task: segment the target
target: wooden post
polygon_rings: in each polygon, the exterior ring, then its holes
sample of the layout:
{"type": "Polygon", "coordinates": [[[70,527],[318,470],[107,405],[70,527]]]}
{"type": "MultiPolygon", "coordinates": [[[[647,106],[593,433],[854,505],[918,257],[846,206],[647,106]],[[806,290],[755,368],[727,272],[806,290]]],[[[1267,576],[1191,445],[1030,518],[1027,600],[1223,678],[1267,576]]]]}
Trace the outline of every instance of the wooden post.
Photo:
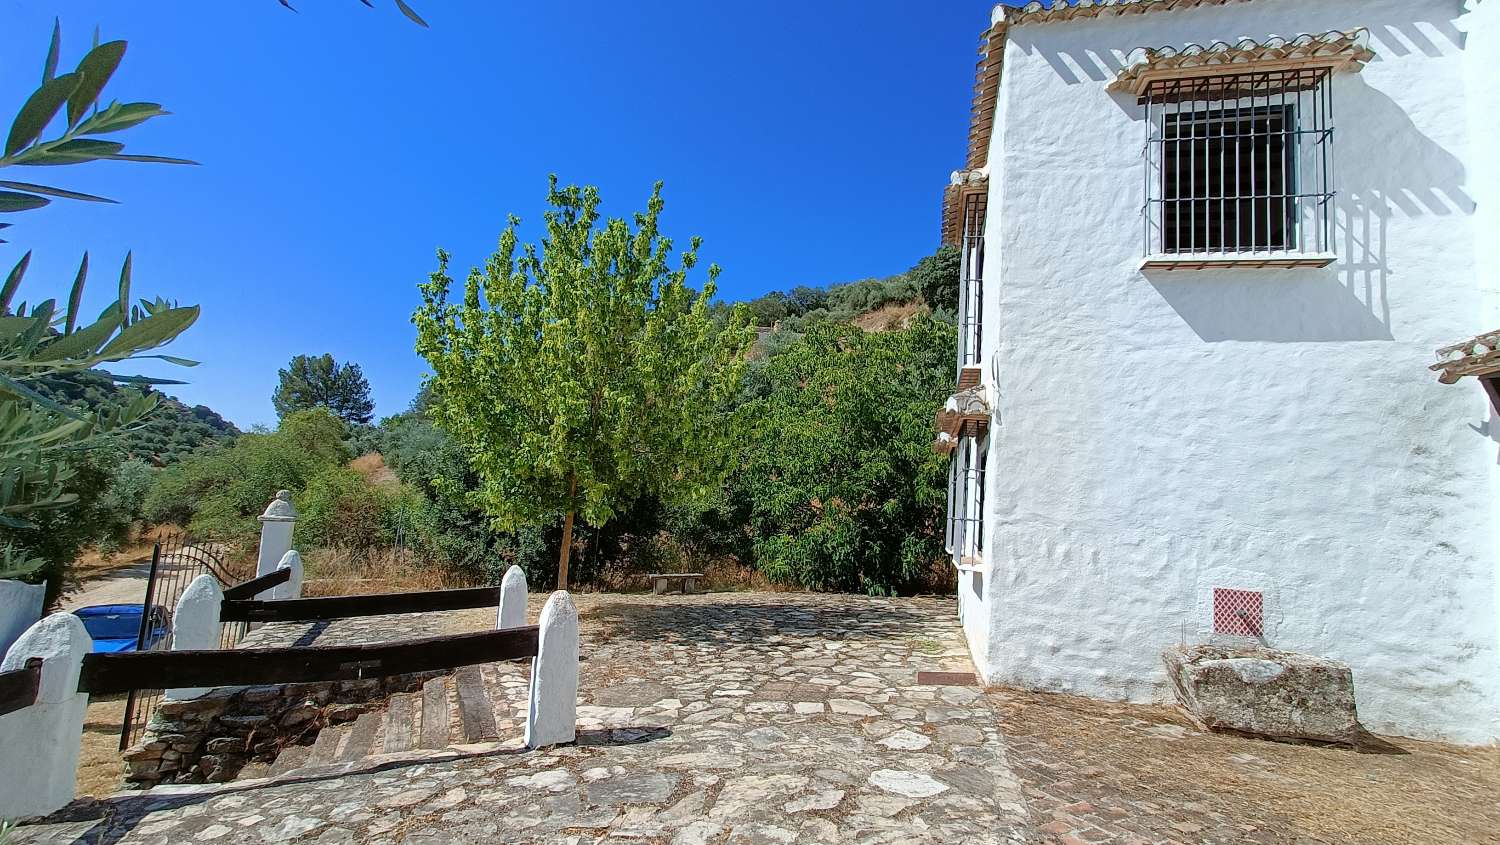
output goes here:
{"type": "Polygon", "coordinates": [[[1500,375],[1492,375],[1479,378],[1486,391],[1496,415],[1500,415],[1500,375]]]}

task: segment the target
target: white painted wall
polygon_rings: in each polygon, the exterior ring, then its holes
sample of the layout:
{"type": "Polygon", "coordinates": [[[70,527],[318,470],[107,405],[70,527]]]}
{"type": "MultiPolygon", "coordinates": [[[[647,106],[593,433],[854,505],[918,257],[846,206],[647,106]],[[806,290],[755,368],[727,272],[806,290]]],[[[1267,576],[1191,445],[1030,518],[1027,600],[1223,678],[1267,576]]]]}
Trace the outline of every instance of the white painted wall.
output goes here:
{"type": "Polygon", "coordinates": [[[41,685],[34,705],[0,716],[0,818],[12,819],[52,813],[66,805],[74,796],[88,696],[77,691],[79,676],[84,656],[92,650],[92,641],[80,620],[70,612],[51,615],[28,628],[0,663],[0,672],[22,669],[29,658],[43,659],[41,685]]]}
{"type": "MultiPolygon", "coordinates": [[[[1497,438],[1481,391],[1474,383],[1443,387],[1428,370],[1435,348],[1496,327],[1495,264],[1477,278],[1480,256],[1493,263],[1497,231],[1490,225],[1486,250],[1475,237],[1475,194],[1494,196],[1495,178],[1471,164],[1470,124],[1491,125],[1500,109],[1468,98],[1496,91],[1493,35],[1487,58],[1462,56],[1458,0],[1260,0],[1221,7],[1012,27],[992,148],[986,278],[985,351],[997,420],[991,434],[989,637],[979,662],[989,681],[1141,701],[1170,698],[1158,653],[1168,644],[1206,639],[1210,624],[1200,599],[1209,588],[1273,586],[1272,645],[1346,660],[1353,668],[1361,718],[1375,731],[1483,742],[1500,738],[1500,637],[1497,633],[1497,438]],[[1368,26],[1378,58],[1360,73],[1336,77],[1338,264],[1323,269],[1140,272],[1143,117],[1133,98],[1105,88],[1132,49],[1368,26]]],[[[1494,129],[1471,146],[1493,154],[1494,129]]]]}
{"type": "Polygon", "coordinates": [[[37,622],[42,616],[45,585],[33,585],[11,580],[0,580],[0,657],[4,656],[8,649],[28,627],[37,622]]]}

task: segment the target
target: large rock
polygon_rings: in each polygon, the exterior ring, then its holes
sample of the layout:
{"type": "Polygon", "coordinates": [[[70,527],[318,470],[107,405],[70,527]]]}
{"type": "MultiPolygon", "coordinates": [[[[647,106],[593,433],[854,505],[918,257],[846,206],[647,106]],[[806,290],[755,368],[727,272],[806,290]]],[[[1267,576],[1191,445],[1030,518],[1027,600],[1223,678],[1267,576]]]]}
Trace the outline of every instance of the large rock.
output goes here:
{"type": "Polygon", "coordinates": [[[1357,720],[1352,674],[1348,666],[1337,661],[1260,647],[1238,647],[1202,645],[1169,647],[1162,655],[1179,703],[1198,724],[1207,730],[1234,732],[1281,740],[1302,740],[1354,745],[1363,732],[1357,720]]]}

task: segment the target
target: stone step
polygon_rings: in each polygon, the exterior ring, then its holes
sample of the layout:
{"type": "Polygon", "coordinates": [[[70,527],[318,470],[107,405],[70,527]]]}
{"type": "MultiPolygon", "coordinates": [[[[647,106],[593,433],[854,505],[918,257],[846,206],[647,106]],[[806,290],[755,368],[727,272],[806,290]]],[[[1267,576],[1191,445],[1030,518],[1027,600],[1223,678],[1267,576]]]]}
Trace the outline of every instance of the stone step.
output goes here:
{"type": "Polygon", "coordinates": [[[338,755],[338,750],[344,735],[344,729],[327,726],[320,731],[310,751],[306,764],[310,766],[326,765],[335,762],[338,755]]]}
{"type": "Polygon", "coordinates": [[[397,753],[412,750],[415,740],[414,726],[415,722],[415,714],[414,693],[398,693],[391,697],[386,711],[382,749],[383,753],[397,753]]]}
{"type": "Polygon", "coordinates": [[[300,768],[355,763],[367,757],[420,750],[443,750],[455,745],[486,742],[519,735],[524,726],[528,679],[498,663],[461,667],[451,675],[428,679],[419,691],[392,694],[384,708],[363,713],[350,724],[323,727],[311,746],[288,746],[268,768],[271,776],[294,775],[300,768]]]}
{"type": "Polygon", "coordinates": [[[376,750],[375,743],[376,736],[381,726],[383,714],[377,711],[362,713],[349,729],[347,737],[337,757],[337,762],[353,762],[368,756],[376,750]]]}

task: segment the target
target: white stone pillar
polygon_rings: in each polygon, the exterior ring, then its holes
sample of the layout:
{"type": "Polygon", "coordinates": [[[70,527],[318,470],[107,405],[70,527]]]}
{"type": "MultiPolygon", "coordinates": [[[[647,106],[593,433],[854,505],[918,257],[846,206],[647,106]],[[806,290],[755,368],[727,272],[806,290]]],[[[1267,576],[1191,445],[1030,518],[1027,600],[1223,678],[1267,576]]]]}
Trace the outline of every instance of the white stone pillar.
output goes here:
{"type": "Polygon", "coordinates": [[[576,737],[576,704],[579,675],[579,642],[577,609],[566,591],[556,591],[550,596],[541,613],[539,621],[540,638],[538,655],[533,659],[525,742],[529,748],[572,742],[576,737]]]}
{"type": "Polygon", "coordinates": [[[33,585],[11,580],[0,580],[0,657],[4,656],[10,646],[31,626],[42,618],[45,585],[33,585]]]}
{"type": "Polygon", "coordinates": [[[502,579],[497,617],[497,629],[507,629],[525,626],[527,613],[527,584],[524,572],[515,564],[507,569],[502,579]]]}
{"type": "Polygon", "coordinates": [[[53,813],[73,800],[88,696],[77,691],[83,657],[92,650],[92,641],[79,618],[70,613],[56,613],[32,625],[21,635],[0,663],[0,672],[21,669],[30,658],[42,658],[42,678],[35,705],[0,717],[0,818],[18,818],[53,813]]]}
{"type": "Polygon", "coordinates": [[[256,573],[257,577],[274,572],[286,553],[291,550],[293,530],[298,517],[289,490],[280,490],[259,518],[262,525],[256,573]]]}
{"type": "Polygon", "coordinates": [[[277,600],[296,599],[301,597],[303,578],[303,563],[299,553],[295,550],[290,550],[283,556],[277,567],[278,571],[282,569],[290,569],[290,576],[287,581],[273,588],[268,598],[277,600]]]}
{"type": "MultiPolygon", "coordinates": [[[[220,616],[223,592],[215,576],[203,574],[194,579],[178,600],[173,619],[172,650],[214,650],[220,647],[220,616]]],[[[183,699],[196,698],[209,692],[211,688],[179,688],[167,690],[164,696],[169,699],[183,699]]]]}

